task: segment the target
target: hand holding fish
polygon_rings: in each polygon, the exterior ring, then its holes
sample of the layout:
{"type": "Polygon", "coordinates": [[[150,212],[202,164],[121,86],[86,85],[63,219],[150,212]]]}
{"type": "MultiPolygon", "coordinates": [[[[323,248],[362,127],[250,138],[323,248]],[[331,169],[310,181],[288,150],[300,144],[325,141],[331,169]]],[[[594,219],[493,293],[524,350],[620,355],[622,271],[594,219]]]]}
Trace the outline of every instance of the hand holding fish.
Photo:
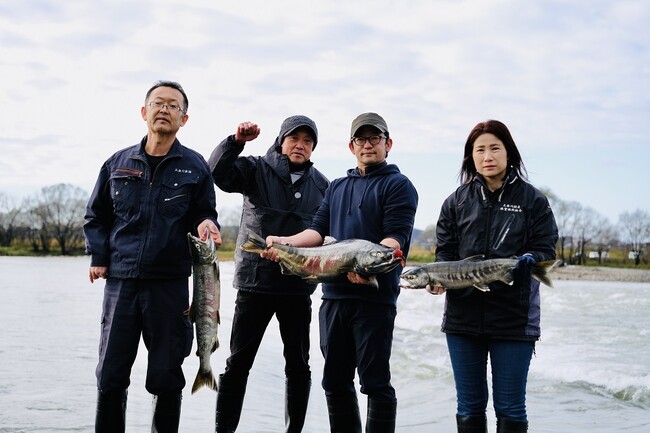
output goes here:
{"type": "Polygon", "coordinates": [[[197,233],[199,234],[201,241],[206,241],[208,234],[212,239],[216,247],[221,247],[222,243],[221,235],[219,229],[213,221],[209,219],[206,219],[200,223],[197,228],[197,233]]]}
{"type": "Polygon", "coordinates": [[[267,249],[261,251],[260,254],[261,257],[276,262],[280,262],[280,256],[278,250],[272,247],[275,244],[280,244],[284,245],[291,246],[291,244],[287,242],[284,237],[274,236],[267,236],[266,241],[267,249]]]}
{"type": "Polygon", "coordinates": [[[444,293],[445,293],[446,289],[442,286],[437,284],[435,285],[427,284],[425,288],[425,290],[429,293],[433,295],[440,295],[444,293]]]}

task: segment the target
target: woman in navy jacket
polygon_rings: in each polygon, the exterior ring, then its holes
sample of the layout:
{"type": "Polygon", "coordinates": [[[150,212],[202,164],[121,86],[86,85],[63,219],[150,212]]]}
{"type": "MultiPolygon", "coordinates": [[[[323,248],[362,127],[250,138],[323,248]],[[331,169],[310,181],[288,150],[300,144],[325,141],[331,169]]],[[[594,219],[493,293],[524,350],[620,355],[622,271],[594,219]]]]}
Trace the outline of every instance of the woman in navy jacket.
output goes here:
{"type": "MultiPolygon", "coordinates": [[[[525,403],[526,381],[535,343],[540,338],[540,305],[539,282],[530,278],[530,263],[554,259],[558,232],[553,213],[545,195],[526,181],[526,172],[521,156],[507,127],[499,121],[490,120],[475,125],[467,138],[460,175],[461,185],[443,204],[437,226],[436,261],[451,261],[484,254],[485,259],[519,257],[514,284],[508,285],[499,281],[489,284],[490,291],[484,292],[471,287],[447,292],[442,328],[446,336],[456,384],[457,398],[457,423],[459,432],[485,432],[488,391],[486,374],[488,354],[491,362],[494,404],[498,432],[526,432],[528,424],[525,403]]],[[[432,293],[441,293],[441,288],[429,288],[432,293]]]]}

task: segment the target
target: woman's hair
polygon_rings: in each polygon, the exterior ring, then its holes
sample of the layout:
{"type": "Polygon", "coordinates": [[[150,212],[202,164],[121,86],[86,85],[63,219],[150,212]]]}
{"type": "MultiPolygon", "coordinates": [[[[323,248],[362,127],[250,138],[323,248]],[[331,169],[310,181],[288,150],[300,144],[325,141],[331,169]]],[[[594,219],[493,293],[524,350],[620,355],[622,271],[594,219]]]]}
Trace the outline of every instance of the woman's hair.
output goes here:
{"type": "Polygon", "coordinates": [[[484,134],[489,133],[494,135],[503,142],[507,153],[508,161],[508,168],[514,170],[520,178],[527,180],[527,172],[517,147],[506,125],[499,121],[495,120],[487,120],[487,121],[479,123],[471,130],[465,143],[463,160],[459,176],[461,184],[469,183],[474,178],[477,173],[473,158],[473,147],[474,143],[478,137],[484,134]]]}

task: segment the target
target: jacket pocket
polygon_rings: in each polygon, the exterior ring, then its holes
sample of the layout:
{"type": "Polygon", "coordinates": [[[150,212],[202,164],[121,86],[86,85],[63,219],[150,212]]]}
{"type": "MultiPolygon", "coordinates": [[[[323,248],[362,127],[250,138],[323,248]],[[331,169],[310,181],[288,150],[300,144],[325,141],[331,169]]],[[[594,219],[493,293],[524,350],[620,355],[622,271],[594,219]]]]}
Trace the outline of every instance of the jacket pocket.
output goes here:
{"type": "Polygon", "coordinates": [[[171,177],[163,179],[161,192],[158,206],[159,212],[163,215],[173,217],[184,216],[188,211],[194,185],[198,184],[198,177],[171,177]]]}
{"type": "Polygon", "coordinates": [[[111,197],[113,202],[113,207],[116,214],[128,216],[138,211],[140,200],[140,193],[141,189],[143,172],[139,170],[118,168],[111,173],[110,180],[111,197]]]}

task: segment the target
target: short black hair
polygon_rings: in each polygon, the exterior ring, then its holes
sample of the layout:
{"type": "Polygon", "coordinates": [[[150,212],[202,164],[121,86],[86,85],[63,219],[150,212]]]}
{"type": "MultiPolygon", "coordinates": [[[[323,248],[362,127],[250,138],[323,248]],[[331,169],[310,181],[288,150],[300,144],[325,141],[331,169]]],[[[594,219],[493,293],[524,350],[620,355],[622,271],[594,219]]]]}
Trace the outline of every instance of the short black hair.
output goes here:
{"type": "Polygon", "coordinates": [[[186,113],[189,107],[189,102],[186,94],[184,90],[181,85],[177,82],[172,81],[158,80],[147,92],[145,98],[145,105],[148,100],[151,94],[156,88],[161,87],[169,87],[178,90],[182,94],[184,101],[184,107],[183,112],[186,113]]]}

